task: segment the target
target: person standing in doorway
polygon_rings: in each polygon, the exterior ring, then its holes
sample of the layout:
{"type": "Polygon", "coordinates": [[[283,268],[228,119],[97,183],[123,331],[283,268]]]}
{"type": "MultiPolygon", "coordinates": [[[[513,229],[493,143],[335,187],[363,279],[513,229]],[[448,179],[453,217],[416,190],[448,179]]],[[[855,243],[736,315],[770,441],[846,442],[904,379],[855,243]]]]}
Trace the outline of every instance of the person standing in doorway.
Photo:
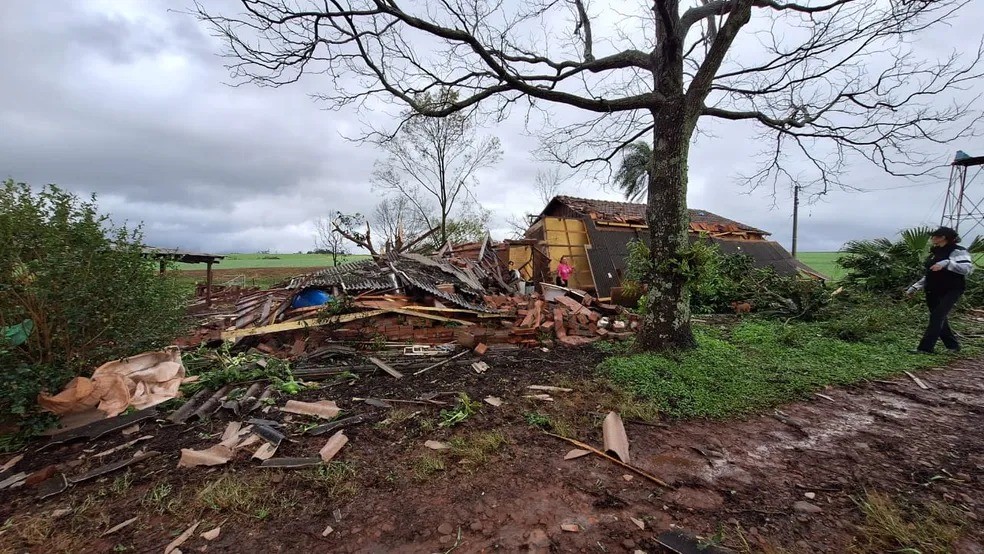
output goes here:
{"type": "Polygon", "coordinates": [[[931,245],[930,254],[925,263],[925,276],[907,289],[907,294],[911,295],[920,290],[924,290],[930,315],[928,326],[917,348],[912,352],[919,354],[933,354],[939,339],[950,352],[959,352],[960,345],[948,323],[948,315],[964,292],[966,284],[966,277],[974,271],[973,259],[967,249],[958,245],[960,238],[955,230],[947,227],[941,227],[931,233],[931,245]]]}
{"type": "Polygon", "coordinates": [[[556,272],[555,285],[567,288],[568,286],[569,279],[575,269],[569,264],[569,259],[566,255],[561,257],[556,272]]]}

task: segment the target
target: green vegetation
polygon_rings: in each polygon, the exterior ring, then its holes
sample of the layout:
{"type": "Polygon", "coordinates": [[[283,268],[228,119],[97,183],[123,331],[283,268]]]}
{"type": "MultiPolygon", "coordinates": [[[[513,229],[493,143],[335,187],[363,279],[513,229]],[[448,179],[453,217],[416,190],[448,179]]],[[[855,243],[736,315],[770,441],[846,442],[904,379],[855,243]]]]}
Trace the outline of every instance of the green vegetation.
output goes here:
{"type": "Polygon", "coordinates": [[[452,427],[466,420],[478,411],[481,406],[481,402],[471,400],[467,394],[462,392],[458,395],[456,407],[440,411],[440,427],[452,427]]]}
{"type": "Polygon", "coordinates": [[[115,226],[106,215],[99,214],[94,197],[87,201],[51,185],[38,189],[8,180],[0,185],[0,294],[0,328],[5,328],[0,353],[0,418],[12,416],[22,420],[22,432],[32,432],[39,424],[35,401],[39,390],[58,391],[73,376],[87,374],[104,362],[168,344],[183,331],[186,295],[174,280],[158,276],[157,264],[141,258],[141,230],[115,226]],[[10,332],[18,324],[21,332],[10,332]]]}
{"type": "Polygon", "coordinates": [[[436,454],[428,453],[414,459],[412,463],[412,470],[416,479],[423,481],[432,477],[436,474],[445,471],[446,467],[443,458],[436,454]]]}
{"type": "MultiPolygon", "coordinates": [[[[189,374],[199,376],[199,380],[184,386],[187,393],[193,393],[204,388],[216,390],[226,385],[244,383],[260,380],[269,380],[279,392],[293,395],[304,389],[304,385],[295,379],[291,371],[289,362],[281,359],[248,352],[240,352],[235,354],[231,353],[231,343],[225,342],[219,348],[213,349],[202,346],[193,352],[186,353],[183,360],[189,374]]],[[[232,400],[236,397],[235,390],[228,393],[232,400]]]]}
{"type": "Polygon", "coordinates": [[[315,486],[319,488],[331,498],[347,497],[356,493],[358,489],[356,481],[356,469],[352,464],[340,461],[333,461],[312,470],[311,481],[315,486]]]}
{"type": "Polygon", "coordinates": [[[838,264],[837,260],[842,254],[838,252],[799,252],[796,258],[811,268],[834,281],[839,281],[846,273],[845,269],[838,264]]]}
{"type": "MultiPolygon", "coordinates": [[[[216,269],[248,269],[271,268],[301,268],[333,266],[331,254],[297,254],[245,253],[229,253],[217,264],[212,267],[216,269]]],[[[339,257],[339,264],[368,258],[368,255],[344,255],[339,257]]],[[[205,270],[205,264],[185,264],[181,263],[176,266],[183,270],[205,270]]]]}
{"type": "MultiPolygon", "coordinates": [[[[941,358],[908,354],[922,331],[925,318],[918,300],[896,303],[883,299],[851,298],[849,294],[834,305],[826,321],[785,323],[761,318],[750,319],[731,327],[697,326],[695,330],[699,345],[698,349],[674,355],[642,354],[610,358],[601,364],[601,370],[617,384],[655,403],[660,411],[676,417],[728,417],[763,409],[801,398],[828,385],[844,385],[867,379],[878,379],[907,370],[939,364],[941,358]]],[[[981,348],[965,344],[964,353],[977,354],[981,348]]]]}
{"type": "Polygon", "coordinates": [[[936,502],[925,505],[903,505],[884,493],[870,492],[856,502],[866,518],[859,528],[859,534],[855,539],[853,551],[861,553],[879,553],[888,552],[938,554],[953,552],[954,543],[968,522],[965,515],[955,508],[936,502]]]}
{"type": "Polygon", "coordinates": [[[552,430],[553,425],[549,416],[540,412],[528,412],[524,414],[525,421],[530,425],[548,431],[552,430]]]}
{"type": "Polygon", "coordinates": [[[449,444],[451,454],[459,459],[459,463],[466,465],[475,466],[481,465],[487,462],[493,454],[497,453],[507,442],[505,435],[498,431],[485,431],[451,439],[449,444]]]}
{"type": "Polygon", "coordinates": [[[633,240],[628,245],[624,289],[630,295],[639,295],[638,312],[647,313],[649,296],[644,293],[644,283],[651,282],[654,276],[664,271],[657,266],[667,263],[677,263],[689,278],[690,307],[693,314],[730,312],[734,303],[750,303],[757,312],[787,318],[812,319],[830,299],[824,283],[815,279],[780,275],[771,267],[756,268],[752,257],[745,255],[731,255],[722,253],[719,246],[709,241],[699,240],[692,243],[681,260],[675,262],[661,261],[657,263],[651,259],[649,249],[643,241],[633,240]]]}

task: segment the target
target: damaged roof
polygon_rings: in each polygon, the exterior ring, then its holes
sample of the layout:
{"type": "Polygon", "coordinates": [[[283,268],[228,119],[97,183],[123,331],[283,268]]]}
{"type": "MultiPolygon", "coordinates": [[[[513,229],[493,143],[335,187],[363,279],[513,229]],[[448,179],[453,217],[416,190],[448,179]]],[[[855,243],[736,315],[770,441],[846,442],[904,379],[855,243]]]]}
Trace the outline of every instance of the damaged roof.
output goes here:
{"type": "MultiPolygon", "coordinates": [[[[549,215],[556,204],[563,205],[573,211],[589,217],[597,223],[617,223],[646,225],[646,204],[589,199],[566,196],[556,196],[547,205],[541,213],[541,217],[549,215]]],[[[689,209],[691,231],[698,232],[706,232],[735,231],[767,235],[771,234],[766,231],[732,220],[705,210],[695,209],[689,209]]]]}
{"type": "Polygon", "coordinates": [[[313,287],[329,287],[338,285],[345,291],[379,290],[397,288],[397,284],[389,272],[383,269],[374,261],[369,259],[341,264],[291,279],[285,288],[292,289],[299,289],[313,287]]]}

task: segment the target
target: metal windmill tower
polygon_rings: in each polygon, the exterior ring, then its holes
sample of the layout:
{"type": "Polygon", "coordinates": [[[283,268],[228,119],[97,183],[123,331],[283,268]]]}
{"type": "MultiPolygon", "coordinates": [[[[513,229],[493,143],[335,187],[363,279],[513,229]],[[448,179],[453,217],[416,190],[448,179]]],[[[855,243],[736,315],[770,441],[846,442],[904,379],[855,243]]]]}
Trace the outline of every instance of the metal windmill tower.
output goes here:
{"type": "Polygon", "coordinates": [[[957,230],[965,237],[969,238],[984,231],[984,163],[984,156],[971,157],[962,151],[958,151],[952,164],[948,188],[944,201],[944,206],[940,224],[957,230]]]}

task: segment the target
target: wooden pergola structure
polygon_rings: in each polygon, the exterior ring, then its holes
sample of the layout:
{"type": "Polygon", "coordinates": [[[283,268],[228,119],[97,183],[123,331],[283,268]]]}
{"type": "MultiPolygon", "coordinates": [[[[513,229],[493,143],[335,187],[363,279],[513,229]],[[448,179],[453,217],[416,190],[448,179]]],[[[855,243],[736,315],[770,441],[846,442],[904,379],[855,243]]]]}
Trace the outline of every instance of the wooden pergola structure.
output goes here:
{"type": "Polygon", "coordinates": [[[206,306],[212,306],[212,300],[211,291],[213,280],[212,265],[220,262],[225,256],[219,255],[186,251],[178,249],[170,249],[150,247],[143,247],[142,254],[145,258],[158,260],[161,275],[165,273],[168,262],[174,262],[195,264],[202,263],[206,263],[206,306]]]}

